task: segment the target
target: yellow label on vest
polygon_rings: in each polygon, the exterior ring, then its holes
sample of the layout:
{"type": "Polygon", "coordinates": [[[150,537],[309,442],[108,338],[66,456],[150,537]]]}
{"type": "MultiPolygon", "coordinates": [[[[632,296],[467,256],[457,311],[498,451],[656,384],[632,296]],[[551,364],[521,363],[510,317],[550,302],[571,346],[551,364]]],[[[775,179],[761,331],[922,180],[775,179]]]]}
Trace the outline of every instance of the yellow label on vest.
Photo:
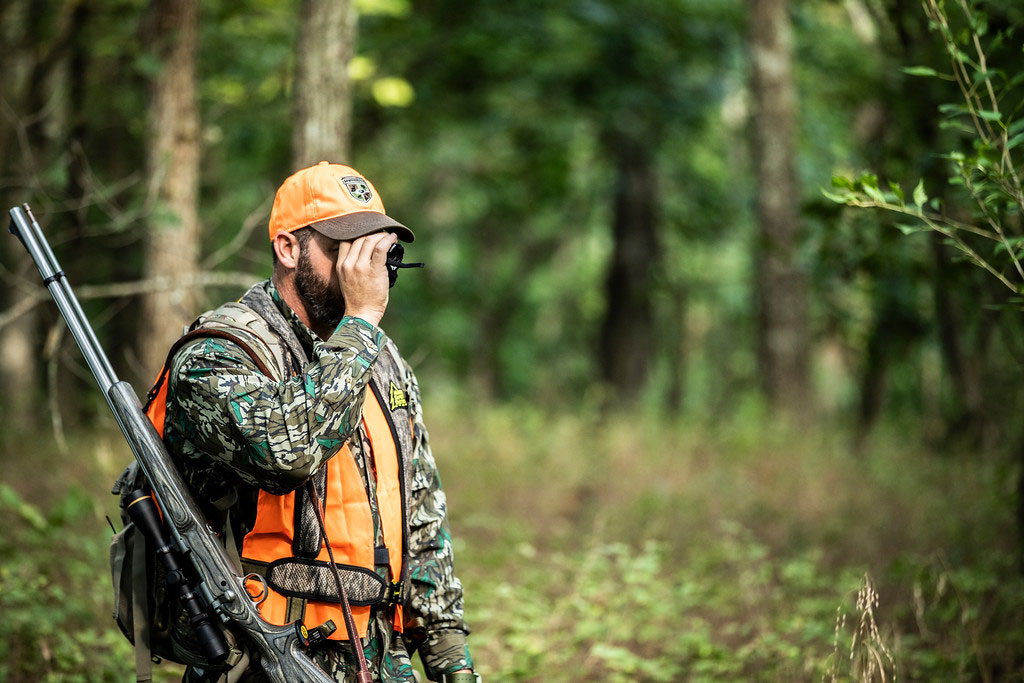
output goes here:
{"type": "Polygon", "coordinates": [[[403,408],[408,406],[408,403],[405,392],[401,389],[391,380],[389,390],[389,405],[392,412],[398,408],[403,408]]]}

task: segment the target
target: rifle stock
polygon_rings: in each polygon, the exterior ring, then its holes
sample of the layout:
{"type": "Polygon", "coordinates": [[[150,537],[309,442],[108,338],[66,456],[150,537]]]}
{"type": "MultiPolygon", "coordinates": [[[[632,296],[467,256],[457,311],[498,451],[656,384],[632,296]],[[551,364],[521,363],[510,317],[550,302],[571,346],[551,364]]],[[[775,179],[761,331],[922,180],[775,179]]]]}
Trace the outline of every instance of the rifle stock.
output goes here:
{"type": "Polygon", "coordinates": [[[177,551],[194,569],[199,582],[196,588],[207,608],[235,633],[243,636],[269,680],[278,683],[329,683],[333,680],[317,666],[305,651],[305,644],[296,624],[282,626],[271,624],[262,619],[256,606],[245,589],[244,580],[229,559],[216,534],[207,523],[155,429],[143,412],[137,396],[129,384],[117,378],[38,224],[27,205],[10,209],[10,231],[18,237],[35,262],[43,279],[82,352],[158,502],[177,551]]]}

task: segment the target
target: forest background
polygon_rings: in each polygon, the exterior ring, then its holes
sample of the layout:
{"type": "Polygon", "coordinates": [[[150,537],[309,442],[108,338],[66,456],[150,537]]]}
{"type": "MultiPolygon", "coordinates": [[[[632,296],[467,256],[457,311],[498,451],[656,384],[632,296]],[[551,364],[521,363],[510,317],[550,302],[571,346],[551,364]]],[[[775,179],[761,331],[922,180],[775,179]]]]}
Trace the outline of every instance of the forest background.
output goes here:
{"type": "MultiPolygon", "coordinates": [[[[292,170],[324,159],[350,163],[372,179],[391,214],[417,231],[407,256],[428,266],[401,274],[383,325],[415,365],[446,490],[478,670],[492,680],[1024,680],[1021,379],[1020,208],[965,183],[956,158],[984,168],[976,124],[996,126],[1011,158],[1019,130],[1022,8],[1014,1],[920,3],[903,0],[523,0],[514,3],[428,0],[8,0],[0,5],[0,195],[4,209],[29,200],[119,373],[143,392],[181,326],[270,272],[265,226],[275,188],[292,170]],[[998,224],[1008,235],[989,253],[1003,284],[943,232],[913,219],[924,206],[961,226],[998,224]],[[957,63],[972,65],[969,90],[995,80],[1000,107],[971,111],[956,84],[957,63]],[[949,18],[952,64],[935,16],[949,18]],[[889,205],[887,213],[842,204],[889,205]]],[[[13,237],[0,243],[0,458],[0,681],[130,680],[134,658],[110,619],[106,516],[117,520],[110,484],[130,456],[25,252],[13,237]]],[[[181,670],[165,663],[161,680],[175,680],[181,670]]]]}

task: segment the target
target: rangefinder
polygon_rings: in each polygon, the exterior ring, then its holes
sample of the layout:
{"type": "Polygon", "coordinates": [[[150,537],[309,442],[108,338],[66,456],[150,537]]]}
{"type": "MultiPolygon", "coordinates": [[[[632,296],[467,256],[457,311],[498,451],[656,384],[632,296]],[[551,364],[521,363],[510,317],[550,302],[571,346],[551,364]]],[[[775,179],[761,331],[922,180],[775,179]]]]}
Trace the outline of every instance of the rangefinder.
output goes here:
{"type": "Polygon", "coordinates": [[[425,266],[423,262],[413,263],[403,263],[404,249],[402,243],[396,242],[389,250],[386,256],[386,263],[388,271],[389,283],[389,287],[393,287],[397,280],[399,268],[421,268],[425,266]]]}

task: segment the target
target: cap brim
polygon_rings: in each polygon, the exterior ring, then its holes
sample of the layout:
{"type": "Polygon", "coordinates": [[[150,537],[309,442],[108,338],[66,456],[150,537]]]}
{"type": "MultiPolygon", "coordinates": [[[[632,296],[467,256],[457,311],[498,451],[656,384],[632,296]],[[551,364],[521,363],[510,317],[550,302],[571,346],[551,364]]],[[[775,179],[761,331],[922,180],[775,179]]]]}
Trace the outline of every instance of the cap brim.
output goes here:
{"type": "Polygon", "coordinates": [[[351,240],[369,234],[383,230],[395,232],[399,239],[410,243],[414,241],[414,234],[410,229],[386,215],[375,211],[363,211],[323,220],[309,226],[331,239],[342,240],[351,240]]]}

